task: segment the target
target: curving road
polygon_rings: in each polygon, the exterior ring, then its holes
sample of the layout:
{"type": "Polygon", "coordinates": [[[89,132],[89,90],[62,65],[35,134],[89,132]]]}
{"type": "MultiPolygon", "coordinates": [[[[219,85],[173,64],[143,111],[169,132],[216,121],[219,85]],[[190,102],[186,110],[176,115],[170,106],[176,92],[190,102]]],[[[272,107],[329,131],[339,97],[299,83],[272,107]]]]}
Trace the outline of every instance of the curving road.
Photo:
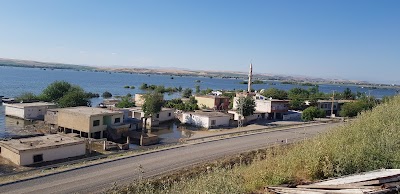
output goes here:
{"type": "Polygon", "coordinates": [[[92,193],[99,192],[111,186],[115,183],[120,184],[126,184],[140,177],[148,177],[157,175],[202,162],[217,159],[228,155],[261,148],[278,143],[286,142],[286,139],[291,142],[303,139],[326,131],[332,127],[339,124],[335,124],[326,124],[315,126],[310,126],[245,136],[191,145],[163,151],[132,157],[110,162],[82,168],[60,173],[0,186],[0,193],[92,193]],[[139,166],[143,167],[143,173],[140,172],[139,166]]]}

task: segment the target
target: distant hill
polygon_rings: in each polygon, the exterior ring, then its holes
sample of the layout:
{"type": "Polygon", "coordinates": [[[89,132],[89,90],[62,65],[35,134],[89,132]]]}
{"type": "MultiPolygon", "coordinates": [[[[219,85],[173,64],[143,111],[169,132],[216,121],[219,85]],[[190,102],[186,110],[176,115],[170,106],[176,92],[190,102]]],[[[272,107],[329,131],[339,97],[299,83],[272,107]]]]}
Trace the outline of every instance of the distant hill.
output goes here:
{"type": "MultiPolygon", "coordinates": [[[[243,80],[247,80],[248,72],[228,71],[216,71],[192,70],[183,68],[165,67],[145,67],[147,68],[139,67],[96,67],[92,66],[68,64],[52,62],[43,62],[27,60],[10,59],[0,58],[0,66],[26,67],[33,68],[65,69],[81,70],[98,71],[117,72],[145,74],[155,74],[177,76],[198,76],[202,77],[234,79],[243,80]]],[[[252,76],[256,79],[262,80],[283,81],[295,82],[302,83],[325,84],[327,83],[332,84],[351,85],[381,87],[397,87],[397,86],[385,84],[374,84],[363,81],[339,79],[328,79],[303,76],[274,75],[272,74],[256,73],[252,76]]]]}
{"type": "Polygon", "coordinates": [[[6,66],[21,67],[40,68],[44,68],[63,69],[69,69],[86,70],[90,70],[95,69],[94,67],[79,65],[68,64],[49,62],[42,62],[27,60],[10,59],[0,58],[0,66],[6,66]]]}

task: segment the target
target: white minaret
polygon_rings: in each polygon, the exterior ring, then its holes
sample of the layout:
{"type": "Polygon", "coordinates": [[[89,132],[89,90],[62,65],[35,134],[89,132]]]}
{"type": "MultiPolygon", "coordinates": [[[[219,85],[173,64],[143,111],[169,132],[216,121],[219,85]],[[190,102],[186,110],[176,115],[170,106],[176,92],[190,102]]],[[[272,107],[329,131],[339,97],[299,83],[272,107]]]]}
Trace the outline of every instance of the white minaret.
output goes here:
{"type": "Polygon", "coordinates": [[[252,62],[250,65],[249,75],[248,84],[248,91],[250,94],[251,90],[252,78],[252,62]]]}

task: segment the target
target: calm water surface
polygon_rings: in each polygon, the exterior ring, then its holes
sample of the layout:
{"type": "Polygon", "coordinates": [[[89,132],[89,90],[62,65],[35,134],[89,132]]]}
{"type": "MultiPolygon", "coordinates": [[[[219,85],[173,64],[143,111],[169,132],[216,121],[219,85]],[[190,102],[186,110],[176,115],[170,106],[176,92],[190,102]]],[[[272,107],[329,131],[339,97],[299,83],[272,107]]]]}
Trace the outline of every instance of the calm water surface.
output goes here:
{"type": "MultiPolygon", "coordinates": [[[[238,89],[243,90],[247,89],[247,85],[238,83],[242,80],[201,77],[174,76],[174,79],[166,75],[152,75],[121,73],[96,72],[68,70],[46,70],[35,68],[0,67],[0,96],[13,97],[17,96],[25,92],[30,92],[38,94],[48,85],[53,82],[59,80],[63,80],[80,86],[87,91],[101,94],[105,91],[109,91],[114,95],[121,95],[140,93],[144,92],[139,89],[142,83],[161,85],[168,87],[173,87],[194,88],[198,83],[202,89],[210,88],[214,89],[227,90],[238,89]],[[135,89],[128,89],[122,88],[126,85],[135,86],[135,89]],[[201,83],[194,82],[199,79],[201,83]]],[[[329,93],[333,90],[340,92],[348,87],[354,92],[358,91],[372,95],[379,98],[384,96],[393,95],[397,92],[392,89],[378,89],[372,90],[355,86],[320,85],[319,89],[323,92],[329,93]]],[[[0,106],[0,138],[10,134],[23,133],[22,127],[27,123],[4,117],[4,106],[0,106]]],[[[164,141],[169,141],[181,137],[183,132],[172,125],[170,127],[160,131],[161,138],[165,137],[164,141]]],[[[276,82],[276,85],[262,84],[254,85],[254,89],[258,90],[273,87],[288,90],[294,87],[300,87],[307,88],[307,86],[287,85],[276,82]]],[[[92,99],[92,104],[96,105],[102,101],[102,98],[92,99]]],[[[179,96],[178,93],[173,95],[166,95],[165,98],[168,99],[179,96]]]]}

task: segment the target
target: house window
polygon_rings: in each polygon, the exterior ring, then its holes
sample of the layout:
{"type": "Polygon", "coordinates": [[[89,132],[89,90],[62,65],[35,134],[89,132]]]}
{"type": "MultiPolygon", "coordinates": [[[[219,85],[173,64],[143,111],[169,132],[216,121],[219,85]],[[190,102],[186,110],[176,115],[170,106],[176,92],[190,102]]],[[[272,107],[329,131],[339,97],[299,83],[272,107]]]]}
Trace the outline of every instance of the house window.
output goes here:
{"type": "Polygon", "coordinates": [[[171,113],[168,113],[168,116],[171,117],[171,113]]]}
{"type": "Polygon", "coordinates": [[[216,124],[216,120],[211,120],[211,126],[215,126],[216,124]]]}
{"type": "Polygon", "coordinates": [[[43,154],[37,154],[39,155],[34,155],[33,158],[33,162],[35,163],[44,161],[43,160],[43,154]]]}
{"type": "Polygon", "coordinates": [[[93,122],[93,126],[99,126],[100,124],[100,120],[94,120],[93,122]]]}
{"type": "Polygon", "coordinates": [[[159,114],[158,115],[157,113],[156,118],[159,118],[159,114]]]}
{"type": "Polygon", "coordinates": [[[119,118],[115,118],[114,123],[120,123],[121,119],[119,118]]]}

